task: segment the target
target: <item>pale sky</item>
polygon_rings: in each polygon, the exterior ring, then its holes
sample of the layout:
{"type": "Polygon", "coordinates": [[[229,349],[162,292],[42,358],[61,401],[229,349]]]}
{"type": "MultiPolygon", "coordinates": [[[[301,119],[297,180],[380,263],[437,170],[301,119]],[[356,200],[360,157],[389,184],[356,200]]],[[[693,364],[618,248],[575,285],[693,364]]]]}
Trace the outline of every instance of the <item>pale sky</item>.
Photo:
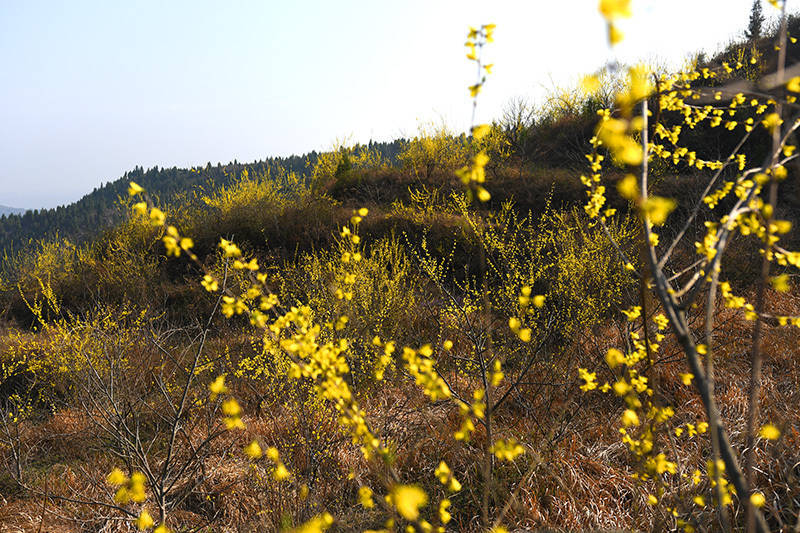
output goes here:
{"type": "MultiPolygon", "coordinates": [[[[467,129],[471,109],[467,86],[474,83],[474,71],[463,46],[469,25],[496,23],[495,41],[486,51],[486,59],[496,65],[479,101],[478,120],[497,118],[510,98],[524,96],[535,102],[552,83],[573,82],[609,61],[604,24],[597,12],[597,0],[452,0],[281,1],[263,0],[139,0],[134,2],[66,0],[0,0],[0,204],[30,208],[50,207],[75,201],[102,183],[114,180],[135,166],[184,167],[212,162],[244,161],[328,149],[338,137],[363,142],[414,135],[418,122],[443,119],[455,130],[467,129]]],[[[697,50],[715,51],[746,28],[752,0],[633,0],[634,17],[623,25],[627,38],[616,53],[621,61],[658,60],[676,63],[697,50]]],[[[764,14],[773,15],[774,9],[765,2],[764,14]]]]}

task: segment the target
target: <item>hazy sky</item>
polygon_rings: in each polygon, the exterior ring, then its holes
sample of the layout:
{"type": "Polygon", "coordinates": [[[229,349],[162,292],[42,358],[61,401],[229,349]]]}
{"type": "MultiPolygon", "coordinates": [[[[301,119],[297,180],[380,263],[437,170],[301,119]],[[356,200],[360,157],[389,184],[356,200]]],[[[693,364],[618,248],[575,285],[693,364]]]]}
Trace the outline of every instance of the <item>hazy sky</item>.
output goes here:
{"type": "MultiPolygon", "coordinates": [[[[256,159],[329,148],[336,138],[349,137],[352,141],[387,140],[416,132],[418,121],[444,118],[456,130],[468,127],[470,108],[467,86],[473,82],[474,70],[463,54],[467,26],[495,22],[495,42],[486,52],[496,69],[481,94],[478,119],[492,120],[511,97],[525,96],[534,100],[555,83],[572,82],[608,61],[604,25],[597,11],[597,0],[500,0],[236,1],[162,1],[0,0],[0,204],[32,208],[74,202],[99,184],[116,179],[136,165],[169,167],[256,159]]],[[[617,56],[624,61],[637,58],[675,61],[699,49],[714,50],[744,30],[752,0],[633,0],[634,18],[624,25],[627,37],[617,56]]],[[[765,1],[765,15],[775,11],[765,1]]]]}

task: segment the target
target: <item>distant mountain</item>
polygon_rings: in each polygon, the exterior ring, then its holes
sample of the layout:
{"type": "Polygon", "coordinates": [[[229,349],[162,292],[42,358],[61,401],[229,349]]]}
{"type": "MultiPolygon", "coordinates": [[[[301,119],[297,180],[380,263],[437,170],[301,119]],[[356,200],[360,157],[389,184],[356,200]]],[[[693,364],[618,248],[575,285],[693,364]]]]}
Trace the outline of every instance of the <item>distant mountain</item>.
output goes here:
{"type": "Polygon", "coordinates": [[[0,206],[0,216],[16,214],[19,215],[23,214],[27,210],[22,208],[17,208],[1,205],[0,206]]]}

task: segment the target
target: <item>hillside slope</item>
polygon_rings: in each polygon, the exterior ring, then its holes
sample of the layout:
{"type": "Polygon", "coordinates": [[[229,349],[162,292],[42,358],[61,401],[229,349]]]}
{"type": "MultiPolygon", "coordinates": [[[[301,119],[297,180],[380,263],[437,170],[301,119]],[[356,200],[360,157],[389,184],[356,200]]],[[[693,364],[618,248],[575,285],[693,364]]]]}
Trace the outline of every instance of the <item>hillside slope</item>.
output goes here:
{"type": "MultiPolygon", "coordinates": [[[[63,211],[50,227],[39,212],[17,217],[43,237],[0,261],[0,523],[21,531],[132,531],[252,531],[554,531],[744,531],[748,509],[764,533],[800,523],[800,413],[790,405],[800,405],[800,292],[796,283],[800,216],[799,169],[789,162],[759,166],[768,151],[792,154],[796,146],[771,144],[781,108],[764,96],[721,95],[710,110],[693,105],[710,86],[766,73],[750,43],[743,43],[741,66],[715,65],[712,77],[695,68],[658,81],[679,89],[655,94],[633,67],[608,113],[596,114],[607,99],[576,90],[528,119],[481,126],[473,137],[430,132],[397,144],[394,156],[380,146],[338,148],[307,162],[135,171],[63,211]],[[651,105],[653,121],[644,122],[633,112],[651,105]],[[633,138],[639,134],[654,141],[645,147],[633,138]]],[[[469,31],[488,38],[492,25],[469,31]]]]}
{"type": "MultiPolygon", "coordinates": [[[[320,155],[314,151],[307,154],[284,157],[272,157],[250,163],[233,162],[192,168],[153,168],[145,170],[141,166],[124,173],[120,178],[99,186],[76,202],[50,209],[21,210],[7,213],[4,219],[0,218],[0,253],[23,249],[36,240],[52,238],[56,236],[78,243],[87,242],[123,219],[123,214],[119,204],[120,198],[125,198],[129,181],[136,181],[146,188],[153,197],[164,203],[187,201],[201,190],[211,190],[228,185],[245,171],[251,174],[266,174],[277,171],[294,173],[305,178],[320,155]]],[[[379,152],[385,158],[393,160],[404,142],[400,140],[383,143],[370,143],[364,147],[379,152]]]]}

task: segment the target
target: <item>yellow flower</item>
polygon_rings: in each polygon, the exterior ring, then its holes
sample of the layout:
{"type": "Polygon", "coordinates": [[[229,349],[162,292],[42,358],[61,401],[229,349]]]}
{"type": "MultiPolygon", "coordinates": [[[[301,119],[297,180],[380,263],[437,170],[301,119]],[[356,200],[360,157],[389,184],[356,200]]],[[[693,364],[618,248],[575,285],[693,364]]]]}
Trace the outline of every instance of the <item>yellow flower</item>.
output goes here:
{"type": "Polygon", "coordinates": [[[247,456],[252,460],[256,460],[262,456],[262,450],[259,444],[254,440],[249,445],[245,447],[244,451],[247,456]]]}
{"type": "Polygon", "coordinates": [[[772,223],[775,224],[775,231],[778,233],[789,233],[792,229],[792,223],[787,220],[777,220],[772,223]]]}
{"type": "Polygon", "coordinates": [[[134,196],[143,192],[144,192],[144,189],[136,183],[132,181],[130,181],[128,189],[128,193],[130,196],[134,196]]]}
{"type": "Polygon", "coordinates": [[[641,314],[641,306],[635,306],[627,310],[623,310],[622,313],[626,315],[628,320],[632,322],[638,318],[641,314]]]}
{"type": "Polygon", "coordinates": [[[428,500],[427,494],[420,487],[412,485],[395,485],[391,490],[391,500],[400,515],[407,520],[414,521],[418,519],[419,515],[419,508],[425,506],[428,500]]]}
{"type": "Polygon", "coordinates": [[[582,391],[586,392],[597,388],[596,376],[596,372],[588,372],[588,370],[584,368],[579,368],[579,378],[584,380],[584,384],[579,387],[582,391]]]}
{"type": "Polygon", "coordinates": [[[238,403],[234,398],[230,398],[222,403],[222,411],[226,416],[223,421],[227,429],[231,430],[234,429],[244,429],[245,425],[241,418],[241,408],[238,403]]]}
{"type": "Polygon", "coordinates": [[[135,213],[142,216],[147,214],[147,203],[145,202],[138,202],[134,204],[133,204],[132,208],[135,213]]]}
{"type": "Polygon", "coordinates": [[[158,208],[155,207],[151,209],[149,216],[151,223],[151,225],[156,226],[163,226],[166,218],[165,214],[158,208]]]}
{"type": "Polygon", "coordinates": [[[284,480],[290,477],[290,473],[283,463],[279,463],[276,467],[274,473],[273,471],[273,476],[275,480],[280,481],[284,480]]]}
{"type": "Polygon", "coordinates": [[[771,113],[765,117],[762,123],[767,130],[771,132],[775,130],[779,126],[781,125],[783,121],[777,113],[771,113]]]}
{"type": "Polygon", "coordinates": [[[626,18],[631,17],[630,0],[600,0],[598,9],[606,19],[611,20],[618,18],[626,18]]]}
{"type": "Polygon", "coordinates": [[[444,499],[440,501],[439,508],[439,514],[440,520],[443,524],[447,524],[451,520],[452,516],[448,511],[448,509],[451,505],[451,503],[448,499],[444,499]]]}
{"type": "Polygon", "coordinates": [[[222,405],[222,410],[224,414],[231,417],[235,417],[241,415],[241,408],[238,403],[234,398],[228,398],[222,405]]]}
{"type": "Polygon", "coordinates": [[[485,32],[486,41],[489,42],[494,42],[493,36],[493,32],[496,27],[496,24],[486,24],[488,25],[483,25],[482,28],[485,32]]]}
{"type": "MultiPolygon", "coordinates": [[[[643,153],[641,145],[626,133],[630,124],[625,120],[609,118],[601,121],[597,128],[597,136],[600,141],[608,147],[615,159],[627,165],[635,166],[641,164],[643,159],[643,153]]],[[[646,89],[642,88],[636,91],[643,91],[646,89]]],[[[629,94],[627,98],[632,98],[629,94]]]]}
{"type": "Polygon", "coordinates": [[[333,525],[333,517],[328,513],[326,512],[315,517],[294,529],[290,530],[293,533],[322,533],[333,525]]]}
{"type": "Polygon", "coordinates": [[[209,389],[211,393],[212,399],[221,394],[225,394],[228,390],[225,384],[225,375],[220,375],[209,385],[209,389]]]}
{"type": "Polygon", "coordinates": [[[775,290],[779,292],[788,292],[790,288],[789,283],[789,279],[787,274],[783,274],[771,278],[770,282],[775,290]]]}
{"type": "Polygon", "coordinates": [[[545,302],[545,296],[541,295],[535,295],[533,299],[533,303],[535,307],[540,308],[544,306],[545,302]]]}
{"type": "Polygon", "coordinates": [[[358,494],[358,498],[359,502],[362,506],[366,508],[370,508],[374,507],[374,502],[372,498],[373,491],[367,486],[363,486],[359,488],[358,494]]]}
{"type": "Polygon", "coordinates": [[[279,460],[279,451],[274,447],[269,447],[267,450],[266,454],[269,459],[277,463],[279,460]]]}
{"type": "Polygon", "coordinates": [[[146,500],[145,485],[146,477],[140,472],[134,472],[131,476],[129,487],[129,496],[132,501],[140,503],[146,500]]]}
{"type": "Polygon", "coordinates": [[[771,424],[765,424],[760,428],[759,432],[759,436],[766,439],[771,440],[776,440],[780,437],[781,433],[779,429],[775,426],[771,424]]]}
{"type": "Polygon", "coordinates": [[[114,497],[114,502],[122,504],[126,504],[131,500],[130,495],[126,487],[123,486],[118,489],[114,497]]]}
{"type": "Polygon", "coordinates": [[[639,190],[637,181],[635,176],[631,174],[627,174],[617,185],[617,189],[621,197],[630,200],[635,200],[639,195],[639,190]]]}
{"type": "Polygon", "coordinates": [[[681,379],[684,385],[690,385],[694,377],[695,376],[691,373],[684,373],[680,374],[681,379]]]}
{"type": "Polygon", "coordinates": [[[580,85],[583,92],[590,95],[596,93],[600,88],[600,82],[597,76],[589,75],[584,77],[581,81],[580,85]]]}
{"type": "Polygon", "coordinates": [[[609,24],[608,27],[609,41],[612,46],[616,45],[623,40],[624,36],[623,32],[614,24],[609,24]]]}
{"type": "Polygon", "coordinates": [[[434,473],[435,475],[443,485],[447,483],[452,473],[447,464],[442,460],[436,468],[434,473]]]}
{"type": "Polygon", "coordinates": [[[800,76],[796,76],[798,77],[793,77],[786,85],[787,89],[792,92],[800,93],[800,76]]]}
{"type": "Polygon", "coordinates": [[[753,492],[750,497],[750,501],[755,507],[759,508],[763,506],[766,502],[765,496],[760,492],[753,492]]]}
{"type": "Polygon", "coordinates": [[[614,348],[608,350],[605,358],[607,363],[611,368],[615,368],[619,365],[625,362],[625,357],[623,353],[614,348]]]}
{"type": "Polygon", "coordinates": [[[653,196],[648,198],[643,207],[643,209],[652,224],[658,226],[662,225],[666,222],[667,218],[677,205],[675,201],[671,199],[658,196],[653,196]]]}
{"type": "Polygon", "coordinates": [[[469,60],[477,60],[476,50],[475,48],[475,44],[468,41],[465,45],[469,50],[466,56],[469,60]]]}
{"type": "Polygon", "coordinates": [[[488,163],[490,159],[488,155],[483,151],[482,151],[475,155],[473,159],[473,163],[476,167],[483,168],[488,163]]]}
{"type": "Polygon", "coordinates": [[[153,519],[147,510],[142,510],[142,511],[136,521],[136,527],[141,531],[149,529],[155,524],[153,519]]]}
{"type": "Polygon", "coordinates": [[[241,250],[233,243],[221,237],[219,247],[223,250],[225,257],[241,257],[241,250]]]}
{"type": "Polygon", "coordinates": [[[524,453],[524,448],[514,439],[505,440],[501,439],[491,445],[490,450],[499,460],[512,461],[518,456],[524,453]]]}
{"type": "Polygon", "coordinates": [[[126,475],[118,468],[114,468],[109,474],[106,479],[107,483],[112,486],[119,486],[127,483],[128,479],[126,475]]]}
{"type": "Polygon", "coordinates": [[[638,426],[640,422],[638,416],[634,411],[630,409],[626,409],[622,416],[622,422],[625,427],[631,426],[638,426]]]}
{"type": "Polygon", "coordinates": [[[486,136],[491,130],[491,126],[487,124],[481,124],[472,128],[472,134],[475,139],[479,140],[486,136]]]}
{"type": "Polygon", "coordinates": [[[613,389],[616,394],[621,397],[625,395],[632,390],[631,386],[624,380],[619,380],[613,385],[613,389]]]}
{"type": "Polygon", "coordinates": [[[493,364],[493,370],[490,378],[492,386],[496,387],[500,385],[504,377],[504,373],[502,371],[502,364],[500,360],[496,359],[493,364]]]}
{"type": "Polygon", "coordinates": [[[217,281],[209,275],[204,275],[203,279],[200,284],[209,292],[213,292],[217,291],[219,287],[217,281]]]}

